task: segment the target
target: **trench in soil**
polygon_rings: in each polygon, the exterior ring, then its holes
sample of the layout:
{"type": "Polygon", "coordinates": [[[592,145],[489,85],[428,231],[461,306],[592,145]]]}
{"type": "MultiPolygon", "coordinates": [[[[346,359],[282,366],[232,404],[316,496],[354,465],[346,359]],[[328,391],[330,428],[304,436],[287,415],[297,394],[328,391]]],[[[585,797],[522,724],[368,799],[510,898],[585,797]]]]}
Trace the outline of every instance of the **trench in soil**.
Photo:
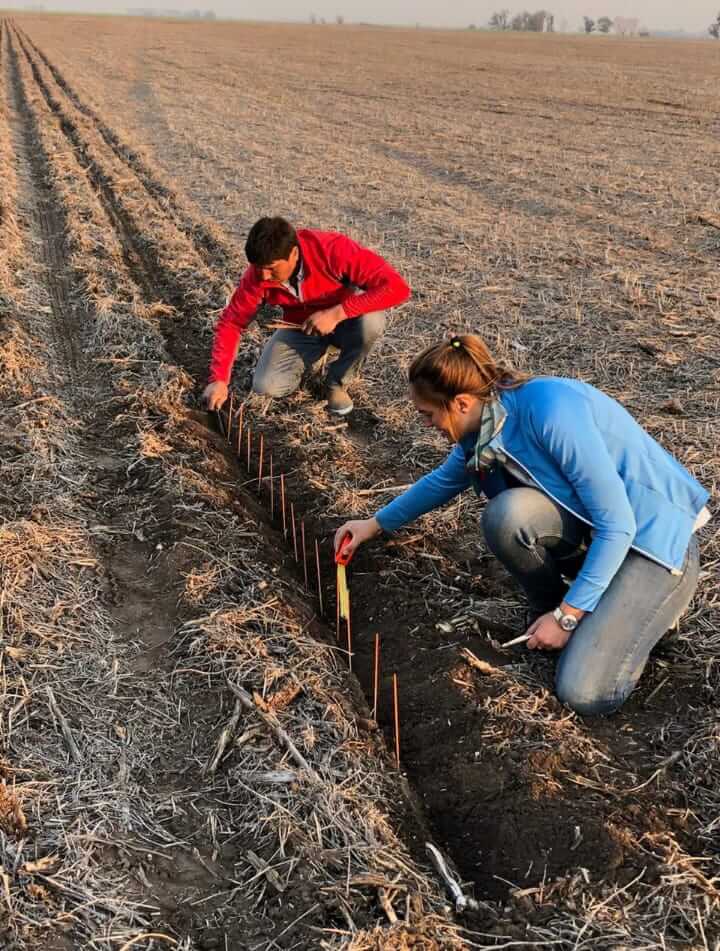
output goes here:
{"type": "MultiPolygon", "coordinates": [[[[393,673],[399,677],[401,770],[419,800],[435,841],[480,899],[503,900],[512,887],[529,888],[584,868],[592,878],[626,884],[645,869],[645,881],[657,880],[658,864],[626,841],[620,830],[629,825],[635,833],[652,833],[667,827],[663,808],[680,805],[678,799],[652,788],[638,795],[619,787],[605,792],[604,760],[632,786],[645,767],[650,772],[659,710],[670,717],[694,703],[696,683],[679,680],[660,707],[645,709],[639,696],[619,718],[593,722],[586,736],[597,738],[598,762],[588,763],[570,738],[567,744],[546,735],[544,725],[522,724],[511,708],[498,715],[486,712],[485,705],[500,704],[508,685],[502,677],[475,677],[457,655],[464,648],[500,670],[515,659],[489,645],[488,634],[506,638],[519,632],[483,617],[478,630],[438,634],[436,620],[444,615],[442,604],[430,603],[422,596],[422,566],[408,573],[408,583],[402,592],[382,563],[406,557],[390,547],[384,553],[361,552],[348,570],[352,599],[352,666],[370,708],[374,702],[374,635],[380,636],[381,652],[377,719],[390,752],[394,749],[393,673]]],[[[216,449],[224,452],[239,482],[255,488],[257,520],[269,530],[279,558],[296,571],[298,587],[303,585],[302,556],[295,565],[289,510],[291,497],[298,513],[308,504],[312,489],[298,486],[288,500],[288,537],[284,541],[277,494],[273,498],[274,520],[269,517],[269,487],[258,488],[259,458],[256,432],[249,467],[245,439],[240,453],[216,441],[216,449]]],[[[332,535],[324,524],[306,521],[307,537],[323,537],[324,551],[329,552],[332,535]]],[[[325,585],[326,623],[332,629],[336,601],[333,585],[325,585]]],[[[222,412],[220,421],[210,420],[223,434],[228,428],[228,416],[222,412]]],[[[308,545],[309,586],[314,589],[313,558],[308,545]]],[[[339,646],[347,648],[346,626],[340,621],[339,646]]],[[[551,699],[558,722],[570,715],[551,699]]],[[[332,566],[326,553],[323,570],[325,581],[332,566]]],[[[237,425],[231,428],[230,446],[236,445],[237,425]]],[[[288,469],[292,468],[292,456],[284,456],[288,469]]],[[[646,685],[646,696],[658,684],[646,685]]],[[[533,684],[526,696],[541,689],[533,684]]],[[[672,829],[682,838],[682,827],[672,829]]],[[[502,582],[496,592],[507,590],[502,582]]]]}
{"type": "MultiPolygon", "coordinates": [[[[148,763],[146,772],[136,770],[132,779],[149,790],[150,808],[169,816],[159,820],[163,833],[162,850],[148,851],[147,840],[125,833],[105,849],[104,862],[124,867],[137,882],[137,897],[159,908],[160,919],[179,934],[192,933],[201,948],[242,948],[282,930],[286,941],[296,941],[297,908],[312,905],[302,873],[270,911],[271,922],[241,897],[237,885],[237,866],[253,843],[215,833],[216,828],[231,828],[232,791],[198,776],[197,766],[215,746],[219,726],[229,717],[227,690],[178,676],[174,639],[187,618],[177,603],[186,576],[199,559],[191,553],[196,534],[184,530],[171,505],[128,482],[122,437],[109,413],[87,408],[109,404],[114,393],[93,370],[92,352],[83,347],[88,316],[77,291],[65,238],[66,222],[62,204],[52,187],[51,175],[19,77],[17,49],[10,40],[7,71],[18,160],[27,166],[44,265],[44,278],[53,309],[49,323],[57,359],[65,373],[64,394],[83,423],[82,462],[92,474],[93,489],[85,493],[93,522],[101,518],[112,540],[98,543],[106,579],[106,602],[112,612],[117,641],[130,649],[131,663],[118,674],[136,696],[93,697],[93,704],[117,706],[117,723],[133,724],[133,740],[148,763]]],[[[125,230],[111,194],[103,193],[104,206],[115,228],[120,228],[129,272],[155,301],[158,289],[149,276],[152,271],[125,230]]],[[[427,828],[412,794],[403,782],[396,808],[412,853],[422,861],[427,828]]],[[[267,526],[253,495],[238,493],[237,511],[251,513],[265,537],[264,556],[285,575],[292,560],[281,555],[277,532],[267,526]]],[[[186,426],[206,441],[208,452],[217,454],[224,446],[206,425],[188,417],[186,426]]],[[[347,926],[325,903],[302,926],[347,926]]],[[[347,692],[359,718],[369,722],[369,713],[357,684],[350,679],[347,692]]],[[[311,628],[316,637],[330,641],[329,631],[317,620],[311,628]]]]}
{"type": "MultiPolygon", "coordinates": [[[[596,767],[584,762],[572,745],[549,741],[540,724],[518,722],[509,710],[503,719],[497,712],[507,681],[470,675],[458,656],[458,646],[468,647],[478,656],[502,668],[509,658],[488,645],[487,632],[500,633],[489,624],[449,640],[439,638],[434,622],[443,615],[443,604],[427,604],[424,592],[428,564],[407,549],[374,547],[360,553],[352,568],[354,671],[369,699],[372,693],[372,654],[374,633],[382,639],[381,678],[378,719],[392,748],[391,674],[399,674],[402,769],[424,806],[436,842],[453,858],[464,879],[475,884],[478,897],[502,898],[512,885],[527,887],[583,867],[593,879],[627,882],[649,862],[613,831],[628,824],[638,833],[665,828],[660,809],[677,804],[674,794],[651,789],[651,796],[630,792],[633,778],[651,765],[659,723],[683,715],[697,687],[697,680],[680,677],[663,690],[660,701],[646,709],[641,692],[617,718],[580,727],[617,772],[631,779],[606,796],[596,767]],[[398,591],[397,574],[388,569],[398,569],[407,582],[398,591]]],[[[133,224],[100,170],[88,157],[72,125],[62,119],[63,129],[73,144],[125,248],[127,268],[151,300],[161,296],[175,305],[178,314],[162,323],[167,348],[175,363],[190,373],[200,386],[206,371],[209,342],[204,315],[188,311],[184,290],[162,266],[161,256],[138,237],[133,224]]],[[[293,471],[288,498],[300,513],[318,508],[315,490],[302,480],[295,455],[285,444],[283,431],[269,417],[249,422],[265,431],[266,451],[274,450],[276,473],[293,471]]],[[[507,592],[507,581],[489,573],[470,579],[458,554],[447,550],[459,573],[453,580],[456,593],[489,597],[507,592]]],[[[251,505],[280,563],[293,565],[276,524],[269,525],[266,490],[261,505],[251,505]]],[[[240,485],[257,473],[257,457],[253,455],[250,471],[208,430],[208,452],[221,452],[240,485]]],[[[309,537],[322,537],[327,579],[329,542],[335,524],[323,519],[306,526],[309,537]]],[[[398,472],[394,459],[378,458],[380,476],[398,472]]],[[[51,108],[58,109],[29,56],[36,81],[51,108]]],[[[371,440],[371,421],[360,419],[358,436],[371,440]]],[[[327,621],[332,628],[334,605],[331,585],[326,590],[332,607],[327,621]]],[[[118,149],[118,138],[106,131],[104,139],[118,149]]],[[[248,506],[247,493],[238,490],[238,498],[248,506]]],[[[49,66],[64,89],[58,70],[49,66]]],[[[649,682],[644,696],[655,686],[649,682]]]]}

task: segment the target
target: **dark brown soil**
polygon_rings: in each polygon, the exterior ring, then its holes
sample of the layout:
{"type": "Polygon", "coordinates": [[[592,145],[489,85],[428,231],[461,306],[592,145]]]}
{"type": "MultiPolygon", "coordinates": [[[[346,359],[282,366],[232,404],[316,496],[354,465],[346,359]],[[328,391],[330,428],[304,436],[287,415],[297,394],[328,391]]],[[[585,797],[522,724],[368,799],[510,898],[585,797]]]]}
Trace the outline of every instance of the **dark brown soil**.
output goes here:
{"type": "MultiPolygon", "coordinates": [[[[449,853],[466,881],[474,884],[477,897],[502,899],[511,887],[526,888],[585,868],[592,879],[625,883],[655,862],[630,842],[625,830],[638,837],[668,827],[664,808],[678,805],[677,792],[652,785],[638,793],[624,792],[650,774],[657,738],[665,722],[673,722],[697,704],[701,680],[682,667],[646,707],[646,699],[666,676],[663,669],[650,665],[640,688],[618,715],[586,721],[580,729],[599,746],[622,781],[609,785],[597,775],[598,764],[583,762],[561,743],[549,749],[544,726],[510,716],[498,725],[503,739],[487,743],[488,716],[482,704],[502,694],[504,682],[470,676],[457,661],[457,643],[498,667],[524,659],[528,653],[519,647],[506,654],[491,647],[489,636],[506,640],[522,631],[488,618],[478,634],[441,635],[434,626],[444,616],[443,605],[425,603],[422,592],[427,563],[407,545],[399,549],[391,542],[362,549],[352,567],[354,671],[372,705],[373,635],[381,634],[382,670],[378,717],[391,750],[393,746],[391,674],[397,672],[400,685],[402,768],[425,808],[436,842],[449,853]],[[402,559],[406,584],[400,591],[392,567],[393,560],[402,559]],[[457,686],[457,677],[473,682],[470,690],[457,686]]],[[[511,589],[511,581],[497,564],[476,558],[468,564],[468,551],[439,547],[451,566],[474,573],[453,584],[463,587],[468,597],[501,597],[511,589]]],[[[204,386],[209,339],[192,320],[184,327],[176,320],[164,326],[168,348],[178,362],[204,386]]],[[[290,493],[298,511],[318,511],[317,493],[297,476],[297,458],[284,448],[282,433],[273,431],[272,411],[261,423],[280,467],[294,472],[290,493]]],[[[377,459],[378,472],[395,482],[407,482],[409,474],[390,457],[377,459]]],[[[307,525],[329,544],[337,522],[320,518],[307,525]]],[[[374,423],[362,416],[351,421],[351,429],[369,441],[374,423]]],[[[550,687],[553,662],[548,658],[533,659],[550,687]]],[[[230,452],[239,483],[247,481],[245,453],[239,463],[230,452]]],[[[558,720],[569,714],[550,698],[549,708],[558,720]]],[[[235,374],[247,380],[249,369],[241,357],[235,374]]],[[[312,379],[306,383],[309,393],[319,395],[320,387],[312,379]]],[[[208,414],[208,427],[218,427],[216,414],[208,414]]],[[[268,518],[268,499],[264,495],[264,519],[268,518]]],[[[257,473],[257,460],[253,454],[251,473],[257,473]]],[[[332,623],[333,601],[327,613],[332,623]]],[[[275,536],[281,552],[283,538],[275,536]]]]}

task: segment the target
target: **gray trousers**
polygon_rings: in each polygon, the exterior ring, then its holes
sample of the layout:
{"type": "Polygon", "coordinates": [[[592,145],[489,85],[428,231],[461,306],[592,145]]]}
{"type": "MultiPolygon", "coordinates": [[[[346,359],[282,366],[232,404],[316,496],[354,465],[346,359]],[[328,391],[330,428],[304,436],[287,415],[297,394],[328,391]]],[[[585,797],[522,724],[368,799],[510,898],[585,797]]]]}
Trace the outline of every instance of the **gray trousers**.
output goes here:
{"type": "MultiPolygon", "coordinates": [[[[558,657],[556,672],[556,692],[560,701],[583,715],[608,714],[618,709],[629,696],[640,677],[653,647],[687,609],[699,580],[698,540],[692,535],[682,573],[677,575],[631,549],[593,612],[586,614],[558,657]]],[[[505,490],[489,501],[481,520],[487,545],[524,589],[535,612],[550,611],[560,604],[568,588],[562,576],[573,577],[582,565],[590,539],[588,527],[541,492],[528,486],[505,490]]]]}
{"type": "Polygon", "coordinates": [[[386,321],[385,313],[381,311],[346,319],[339,324],[333,333],[325,336],[309,336],[298,330],[282,329],[275,331],[261,353],[253,378],[253,389],[255,393],[276,397],[288,396],[298,388],[304,371],[322,357],[331,344],[339,350],[339,356],[329,366],[327,372],[327,383],[343,385],[351,380],[355,371],[384,332],[386,321]]]}

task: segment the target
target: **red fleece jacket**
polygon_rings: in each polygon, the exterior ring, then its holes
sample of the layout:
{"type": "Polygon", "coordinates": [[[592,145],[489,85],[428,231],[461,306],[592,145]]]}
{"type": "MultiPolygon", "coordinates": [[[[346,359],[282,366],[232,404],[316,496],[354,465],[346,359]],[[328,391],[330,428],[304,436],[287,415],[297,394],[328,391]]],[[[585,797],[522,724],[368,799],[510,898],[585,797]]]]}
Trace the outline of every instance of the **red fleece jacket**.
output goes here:
{"type": "Polygon", "coordinates": [[[303,229],[298,231],[303,277],[297,298],[282,284],[272,281],[263,281],[253,265],[248,266],[216,326],[211,359],[209,381],[229,382],[242,333],[255,316],[260,304],[278,305],[284,309],[284,320],[300,325],[315,312],[341,304],[348,318],[387,309],[405,302],[411,296],[409,287],[396,271],[380,256],[340,233],[303,229]]]}

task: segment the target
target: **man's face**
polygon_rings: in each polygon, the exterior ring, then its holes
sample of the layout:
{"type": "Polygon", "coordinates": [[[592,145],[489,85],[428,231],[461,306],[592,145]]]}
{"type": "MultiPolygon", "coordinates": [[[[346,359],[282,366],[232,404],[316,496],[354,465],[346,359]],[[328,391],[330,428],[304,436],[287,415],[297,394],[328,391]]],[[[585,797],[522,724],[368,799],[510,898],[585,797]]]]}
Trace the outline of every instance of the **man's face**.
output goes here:
{"type": "Polygon", "coordinates": [[[261,280],[278,282],[282,283],[288,281],[296,268],[299,257],[299,248],[295,246],[287,259],[279,259],[263,266],[255,265],[256,270],[261,280]]]}

